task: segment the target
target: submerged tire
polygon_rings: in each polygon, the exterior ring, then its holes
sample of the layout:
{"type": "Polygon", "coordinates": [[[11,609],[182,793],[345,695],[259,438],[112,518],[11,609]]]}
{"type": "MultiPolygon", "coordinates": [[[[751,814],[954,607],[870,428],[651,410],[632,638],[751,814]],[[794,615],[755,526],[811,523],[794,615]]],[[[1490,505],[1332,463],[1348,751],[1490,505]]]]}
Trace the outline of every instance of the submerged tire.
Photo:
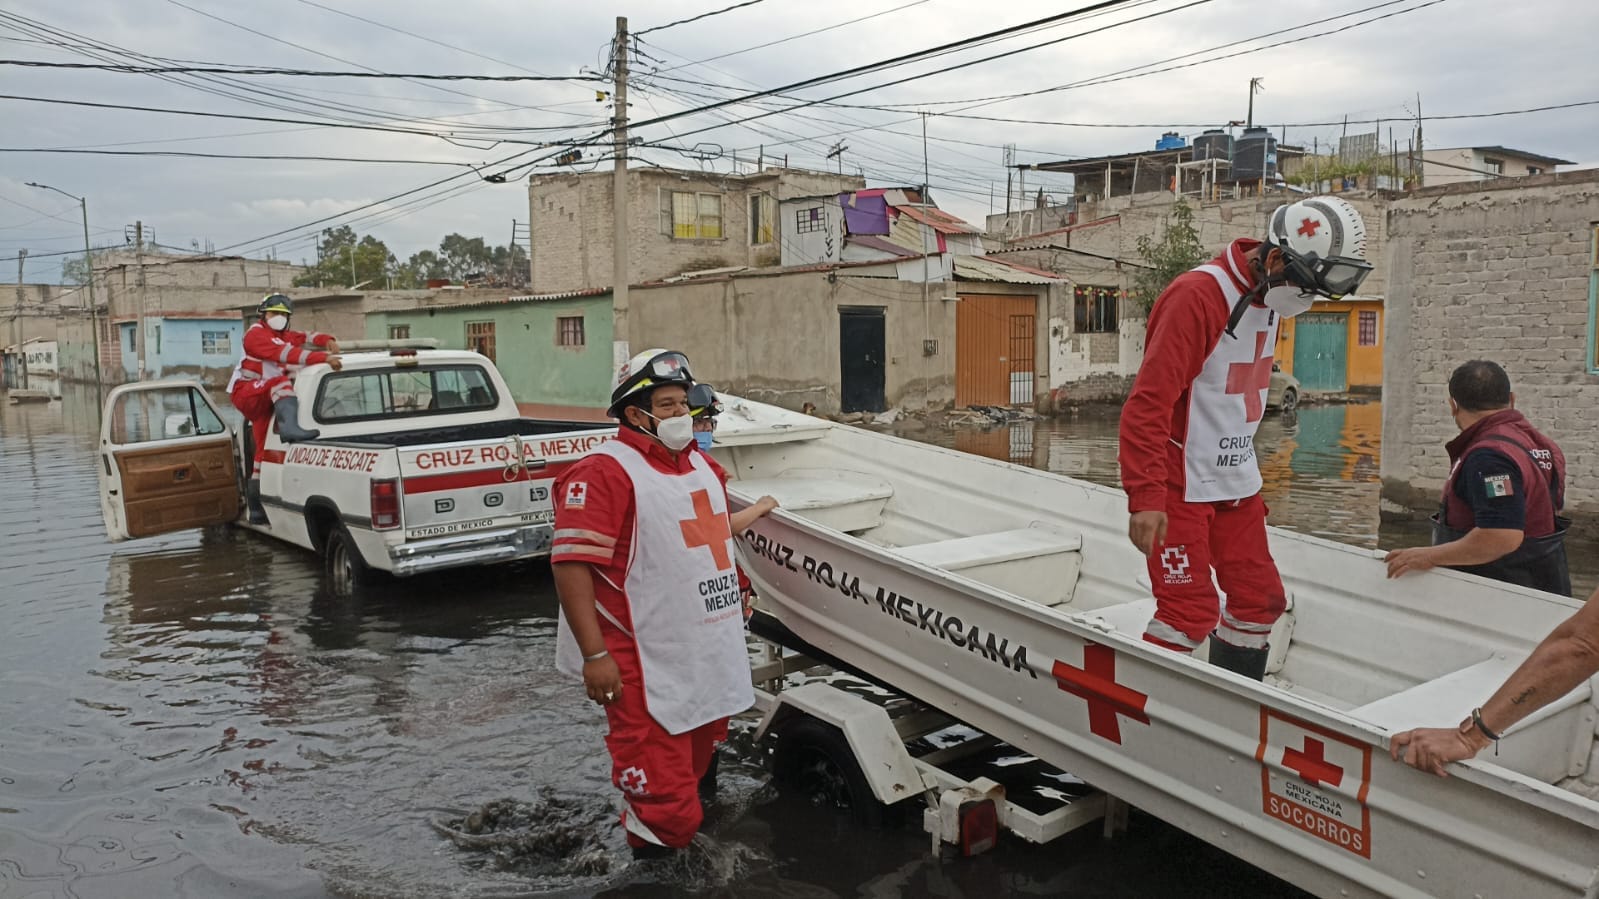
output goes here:
{"type": "Polygon", "coordinates": [[[341,523],[330,529],[324,545],[324,562],[331,592],[340,598],[353,596],[362,588],[372,583],[375,577],[373,570],[366,564],[348,531],[341,523]]]}
{"type": "Polygon", "coordinates": [[[1285,388],[1280,401],[1280,407],[1283,412],[1291,412],[1297,409],[1298,401],[1298,391],[1292,387],[1285,388]]]}
{"type": "Polygon", "coordinates": [[[848,811],[857,824],[872,828],[882,827],[892,820],[895,809],[884,804],[876,798],[845,737],[839,729],[810,717],[798,717],[781,728],[772,761],[774,778],[781,787],[817,804],[848,811]]]}

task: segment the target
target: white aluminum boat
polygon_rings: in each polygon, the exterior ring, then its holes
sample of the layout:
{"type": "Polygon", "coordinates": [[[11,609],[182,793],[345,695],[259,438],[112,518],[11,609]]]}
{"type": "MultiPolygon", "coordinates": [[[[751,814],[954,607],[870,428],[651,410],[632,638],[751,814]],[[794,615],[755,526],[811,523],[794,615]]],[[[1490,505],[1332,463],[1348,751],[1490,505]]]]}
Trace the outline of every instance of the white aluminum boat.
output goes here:
{"type": "Polygon", "coordinates": [[[1274,632],[1268,678],[1263,685],[1140,640],[1154,607],[1142,558],[1127,541],[1124,494],[1116,490],[728,397],[717,438],[736,505],[770,493],[783,507],[740,536],[741,560],[768,611],[801,640],[924,703],[1077,775],[1109,793],[1320,896],[1594,897],[1599,894],[1599,690],[1590,682],[1511,730],[1499,746],[1441,779],[1389,760],[1387,737],[1411,726],[1452,726],[1488,697],[1546,634],[1578,606],[1571,600],[1444,571],[1387,581],[1379,553],[1272,528],[1270,542],[1292,602],[1274,632]]]}

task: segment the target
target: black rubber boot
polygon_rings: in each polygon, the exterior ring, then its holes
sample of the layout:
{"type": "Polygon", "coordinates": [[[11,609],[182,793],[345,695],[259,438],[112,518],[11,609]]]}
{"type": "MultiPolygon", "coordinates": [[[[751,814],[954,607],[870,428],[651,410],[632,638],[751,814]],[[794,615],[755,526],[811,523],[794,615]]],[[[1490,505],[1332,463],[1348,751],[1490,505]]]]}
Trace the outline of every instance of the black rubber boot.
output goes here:
{"type": "Polygon", "coordinates": [[[260,483],[258,478],[250,478],[247,483],[246,495],[247,505],[247,519],[249,523],[256,525],[265,525],[269,523],[268,519],[260,500],[260,483]]]}
{"type": "Polygon", "coordinates": [[[320,432],[315,429],[302,429],[298,423],[298,397],[286,397],[273,404],[278,435],[286,442],[297,442],[317,439],[320,432]]]}
{"type": "Polygon", "coordinates": [[[1217,667],[1240,674],[1257,681],[1263,681],[1269,654],[1269,647],[1253,649],[1234,646],[1223,641],[1214,632],[1210,638],[1209,663],[1217,667]]]}
{"type": "Polygon", "coordinates": [[[665,846],[654,844],[647,844],[640,846],[630,846],[633,859],[641,861],[661,859],[672,856],[677,850],[665,846]]]}
{"type": "Polygon", "coordinates": [[[698,783],[698,794],[702,805],[713,802],[716,798],[718,782],[718,766],[719,755],[713,751],[706,772],[700,779],[698,783]]]}

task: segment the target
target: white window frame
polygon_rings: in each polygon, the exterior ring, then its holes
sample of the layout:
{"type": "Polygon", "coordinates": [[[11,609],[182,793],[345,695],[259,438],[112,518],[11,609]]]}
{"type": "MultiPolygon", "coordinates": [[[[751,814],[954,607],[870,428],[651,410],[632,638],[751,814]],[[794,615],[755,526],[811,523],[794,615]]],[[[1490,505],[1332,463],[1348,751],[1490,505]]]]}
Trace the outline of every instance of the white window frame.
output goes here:
{"type": "Polygon", "coordinates": [[[723,194],[711,192],[677,191],[661,188],[658,196],[659,226],[662,233],[674,240],[726,240],[726,212],[723,194]],[[690,213],[685,208],[680,218],[678,205],[680,197],[685,204],[692,203],[693,222],[686,221],[690,213]],[[708,215],[706,205],[712,202],[716,205],[715,212],[708,215]],[[679,233],[680,228],[687,229],[684,233],[679,233]]]}

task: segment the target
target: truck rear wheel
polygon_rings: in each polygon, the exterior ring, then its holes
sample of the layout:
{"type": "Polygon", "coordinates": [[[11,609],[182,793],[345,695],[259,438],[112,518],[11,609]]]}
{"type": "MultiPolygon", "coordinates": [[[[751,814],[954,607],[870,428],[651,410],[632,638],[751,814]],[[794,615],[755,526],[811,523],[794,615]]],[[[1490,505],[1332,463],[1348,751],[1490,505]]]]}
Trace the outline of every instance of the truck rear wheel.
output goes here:
{"type": "Polygon", "coordinates": [[[781,728],[773,758],[773,775],[779,784],[816,804],[849,811],[856,823],[869,828],[882,827],[891,820],[894,807],[887,806],[876,798],[845,737],[839,729],[810,717],[800,717],[781,728]]]}
{"type": "Polygon", "coordinates": [[[374,572],[364,561],[350,534],[343,524],[337,524],[329,530],[324,547],[324,559],[330,586],[334,595],[342,598],[352,596],[374,580],[374,572]]]}

